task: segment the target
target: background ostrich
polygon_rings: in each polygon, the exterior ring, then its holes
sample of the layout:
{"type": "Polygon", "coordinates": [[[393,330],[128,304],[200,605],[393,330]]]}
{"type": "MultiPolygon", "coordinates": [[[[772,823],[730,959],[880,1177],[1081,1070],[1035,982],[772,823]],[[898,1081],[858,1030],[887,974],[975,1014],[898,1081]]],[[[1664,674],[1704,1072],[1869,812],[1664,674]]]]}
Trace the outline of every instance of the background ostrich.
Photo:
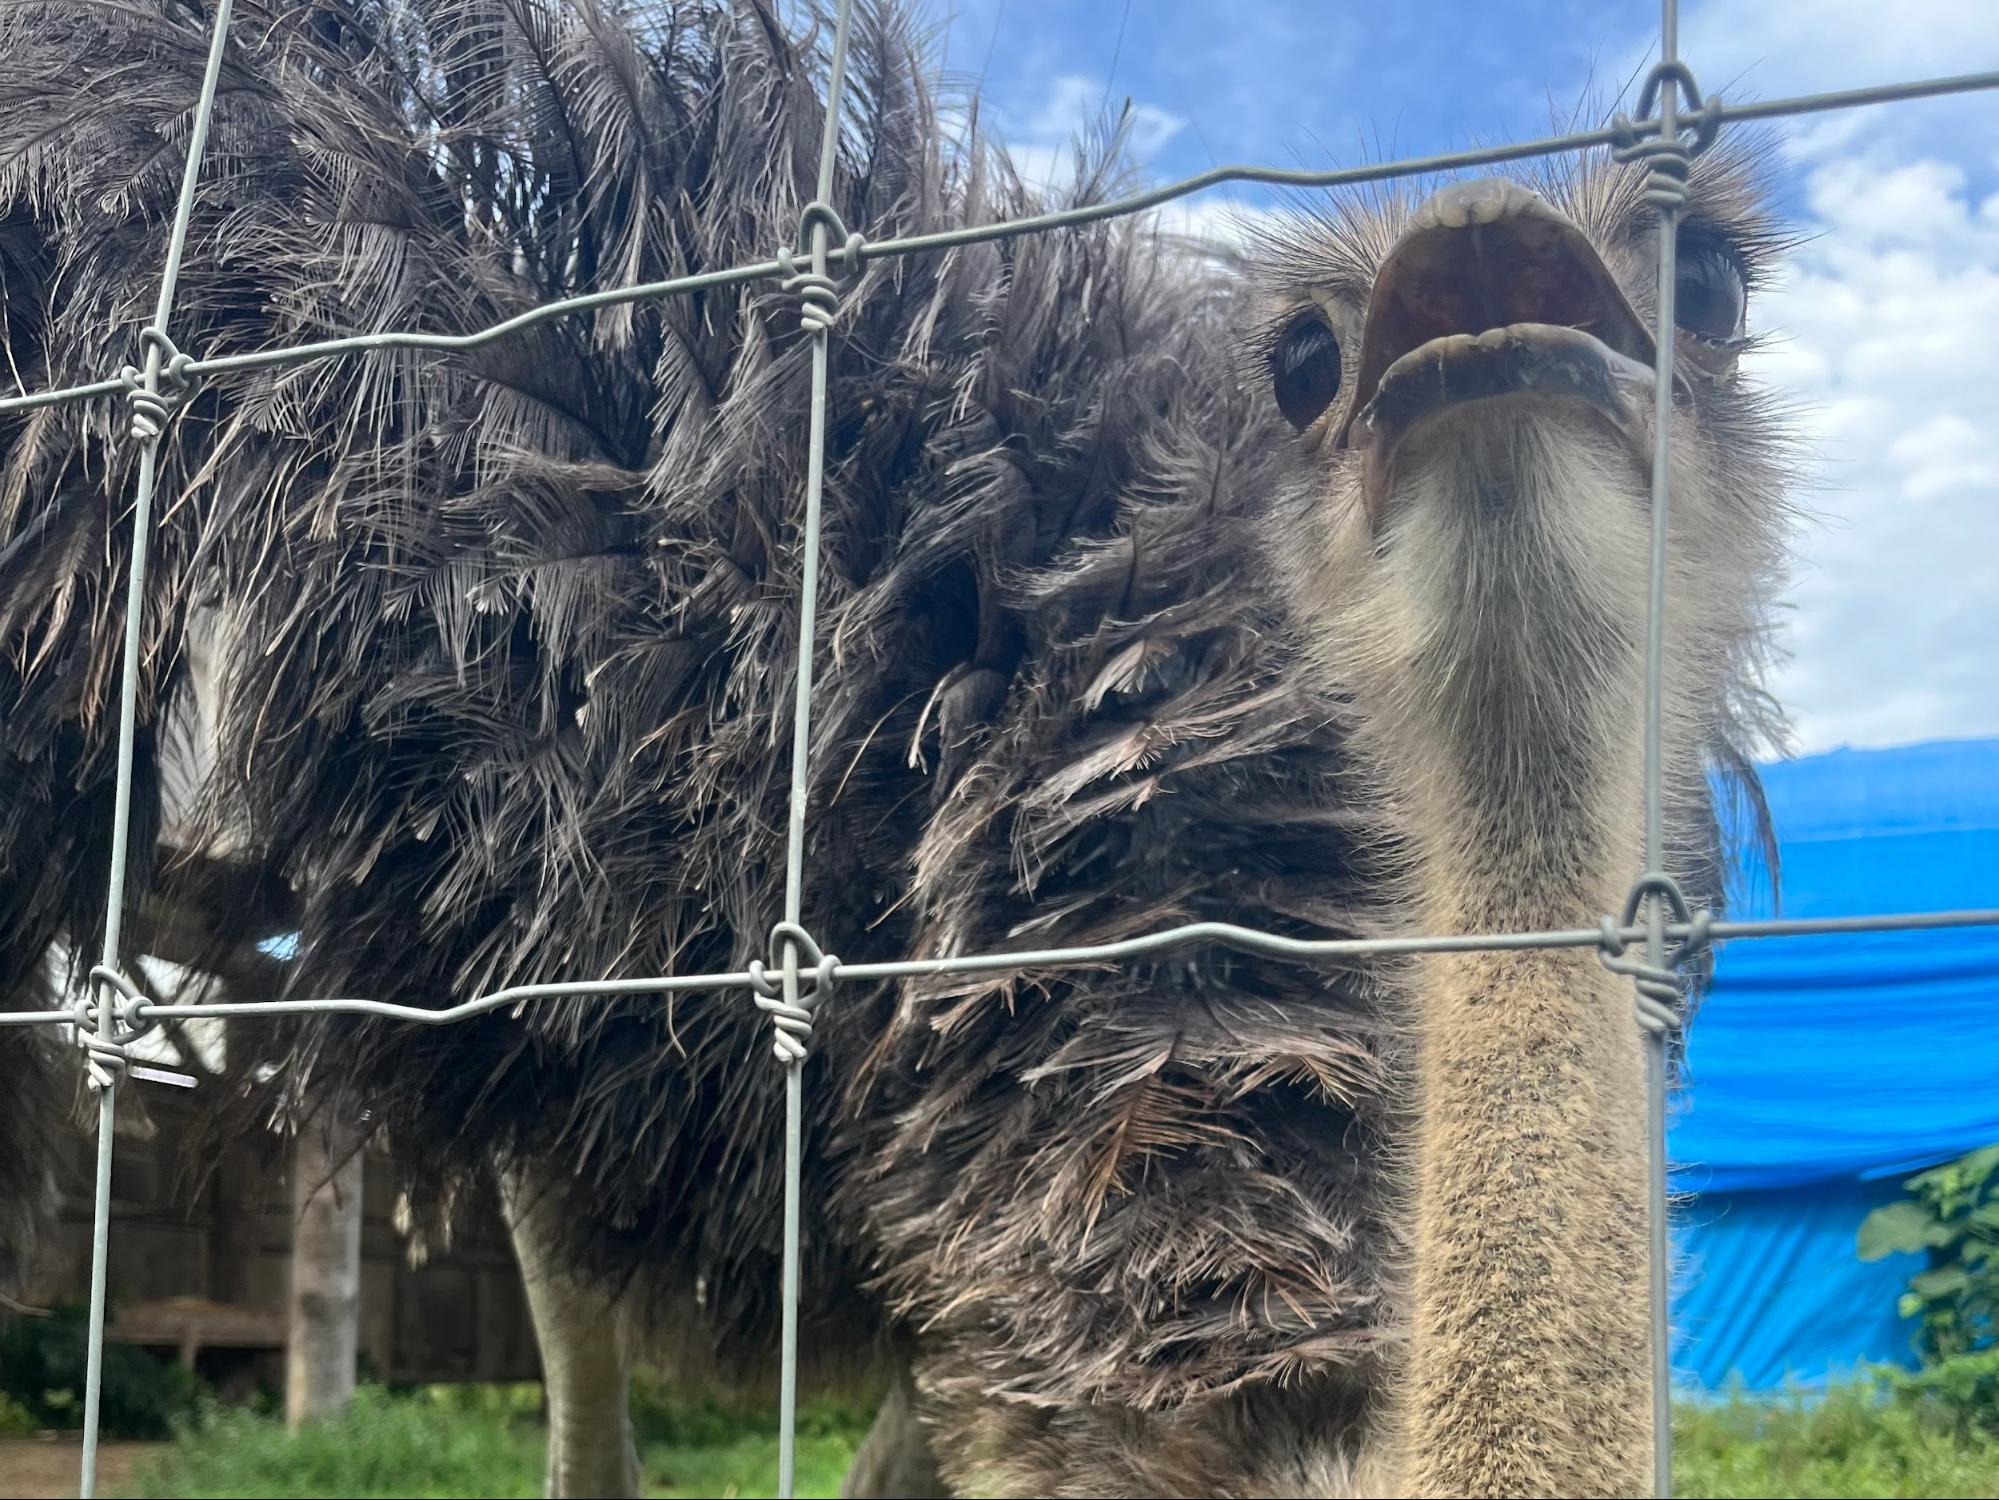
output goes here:
{"type": "MultiPolygon", "coordinates": [[[[1254,277],[1206,275],[1127,224],[873,265],[845,297],[835,369],[810,921],[834,950],[900,953],[1100,941],[1206,915],[1306,935],[1583,921],[1615,905],[1631,875],[1645,478],[1631,451],[1642,360],[1652,213],[1631,175],[1597,161],[1549,176],[1550,210],[1497,186],[1310,216],[1258,252],[1254,277]],[[1458,340],[1522,322],[1587,328],[1458,340]]],[[[1206,952],[1106,974],[1031,974],[838,993],[815,1041],[811,1336],[850,1344],[887,1321],[914,1345],[920,1406],[954,1481],[1032,1493],[1282,1492],[1401,1480],[1434,1493],[1636,1492],[1647,1446],[1636,1043],[1625,989],[1573,954],[1312,970],[1206,952]]],[[[176,430],[205,465],[189,492],[214,512],[190,568],[221,601],[226,665],[215,804],[301,892],[297,991],[443,999],[524,978],[740,967],[775,916],[805,383],[793,305],[752,287],[565,320],[451,366],[393,356],[272,373],[207,394],[176,430]]],[[[467,331],[561,293],[757,259],[793,236],[819,132],[814,55],[761,8],[430,4],[243,8],[226,75],[202,301],[212,343],[241,348],[381,325],[467,331]]],[[[368,1102],[442,1180],[499,1163],[546,1212],[516,1214],[546,1263],[698,1309],[717,1348],[760,1361],[775,1287],[775,1074],[748,1004],[719,997],[664,1006],[583,1001],[435,1033],[343,1023],[304,1040],[295,1076],[368,1102]]],[[[1740,159],[1709,153],[1690,216],[1672,676],[1675,867],[1697,900],[1720,897],[1704,760],[1738,768],[1777,511],[1770,414],[1734,377],[1742,279],[1770,247],[1740,159]]],[[[989,154],[943,140],[906,16],[861,15],[837,206],[874,237],[1020,213],[1028,197],[989,154]]],[[[7,55],[45,110],[75,109],[69,6],[28,7],[7,55]]],[[[111,45],[167,54],[156,88],[192,97],[187,24],[120,13],[111,45]]],[[[97,139],[82,126],[39,147],[44,195],[75,194],[97,139]]],[[[154,268],[136,255],[105,270],[139,292],[154,268]]]]}
{"type": "MultiPolygon", "coordinates": [[[[125,437],[125,413],[97,404],[0,415],[0,1009],[30,1009],[51,999],[44,962],[58,939],[87,967],[99,951],[116,765],[116,711],[135,448],[125,437]]],[[[180,167],[162,156],[185,139],[186,100],[165,97],[201,59],[201,37],[186,26],[155,26],[141,39],[88,8],[68,7],[60,19],[93,69],[139,52],[169,62],[156,95],[133,73],[115,99],[88,102],[33,70],[48,59],[45,13],[35,7],[7,7],[0,27],[0,332],[10,393],[97,379],[132,358],[128,332],[150,316],[161,224],[169,214],[180,167]]],[[[48,1179],[53,1128],[69,1113],[80,1070],[41,1030],[0,1029],[0,1281],[29,1257],[54,1205],[48,1179]]],[[[188,556],[201,497],[177,434],[162,446],[163,483],[186,500],[160,529],[154,553],[156,584],[144,622],[133,813],[134,895],[147,887],[160,808],[158,745],[186,681],[180,651],[188,556]]],[[[194,327],[209,328],[199,292],[188,305],[194,327]]]]}

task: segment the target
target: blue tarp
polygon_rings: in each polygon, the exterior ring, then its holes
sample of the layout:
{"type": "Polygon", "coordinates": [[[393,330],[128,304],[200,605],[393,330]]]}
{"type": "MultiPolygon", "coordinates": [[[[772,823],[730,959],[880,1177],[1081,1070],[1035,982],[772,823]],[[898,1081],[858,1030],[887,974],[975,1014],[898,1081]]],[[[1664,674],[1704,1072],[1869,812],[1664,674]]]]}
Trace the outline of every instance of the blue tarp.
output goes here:
{"type": "Polygon", "coordinates": [[[1911,1363],[1913,1324],[1899,1317],[1895,1307],[1910,1275],[1923,1266],[1919,1256],[1897,1255],[1869,1264],[1855,1256],[1855,1229],[1870,1209],[1899,1195],[1898,1183],[1847,1178],[1795,1188],[1703,1195],[1679,1211],[1675,1236],[1674,1365],[1678,1382],[1720,1392],[1736,1380],[1749,1390],[1772,1390],[1791,1384],[1816,1386],[1863,1363],[1911,1363]]]}
{"type": "MultiPolygon", "coordinates": [[[[1721,951],[1714,987],[1689,1036],[1687,1089],[1671,1127],[1675,1189],[1700,1195],[1680,1216],[1675,1362],[1684,1379],[1714,1388],[1736,1377],[1752,1389],[1817,1379],[1859,1361],[1907,1358],[1909,1335],[1892,1308],[1914,1258],[1867,1265],[1854,1256],[1853,1232],[1869,1207],[1894,1195],[1901,1176],[1999,1139],[1999,929],[1979,929],[1738,941],[1721,951]]],[[[1781,915],[1812,916],[1999,906],[1999,741],[1953,741],[1874,751],[1840,751],[1764,768],[1781,854],[1781,915]]],[[[1732,915],[1766,915],[1772,908],[1768,874],[1753,856],[1740,873],[1732,915]]]]}

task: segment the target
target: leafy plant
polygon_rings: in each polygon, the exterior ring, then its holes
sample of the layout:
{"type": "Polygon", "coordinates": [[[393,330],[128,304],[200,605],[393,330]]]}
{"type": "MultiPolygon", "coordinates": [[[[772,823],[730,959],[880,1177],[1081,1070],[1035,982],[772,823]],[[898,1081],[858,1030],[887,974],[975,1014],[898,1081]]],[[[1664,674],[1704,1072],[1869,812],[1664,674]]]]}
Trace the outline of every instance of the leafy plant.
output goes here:
{"type": "Polygon", "coordinates": [[[494,1420],[509,1426],[532,1426],[542,1421],[544,1416],[543,1388],[539,1381],[520,1382],[428,1384],[405,1388],[389,1387],[393,1394],[409,1399],[426,1401],[445,1411],[494,1420]]]}
{"type": "Polygon", "coordinates": [[[1924,1253],[1927,1265],[1912,1277],[1897,1306],[1902,1315],[1917,1319],[1916,1345],[1924,1363],[1920,1371],[1886,1371],[1886,1381],[1900,1403],[1946,1421],[1961,1433],[1978,1429],[1999,1435],[1999,1253],[1999,1144],[1913,1176],[1904,1185],[1910,1196],[1876,1208],[1862,1223],[1857,1241],[1860,1257],[1871,1260],[1899,1252],[1924,1253]]]}
{"type": "Polygon", "coordinates": [[[1882,1372],[1898,1401],[1944,1422],[1963,1435],[1976,1428],[1999,1438],[1999,1348],[1992,1348],[1946,1357],[1913,1372],[1897,1369],[1882,1372]]]}
{"type": "Polygon", "coordinates": [[[137,1494],[162,1497],[336,1496],[341,1497],[530,1497],[540,1493],[542,1456],[540,1435],[512,1428],[494,1413],[460,1409],[417,1396],[395,1396],[377,1386],[361,1386],[347,1410],[289,1434],[281,1419],[212,1406],[177,1424],[176,1443],[137,1472],[132,1487],[137,1494]]]}
{"type": "Polygon", "coordinates": [[[1873,1261],[1895,1252],[1927,1252],[1928,1266],[1912,1278],[1898,1305],[1902,1315],[1918,1319],[1917,1346],[1926,1363],[1936,1363],[1992,1347],[1999,1330],[1999,1216],[1999,1145],[1992,1145],[1908,1179],[1904,1186],[1910,1196],[1877,1208],[1862,1222],[1857,1239],[1860,1258],[1873,1261]]]}
{"type": "MultiPolygon", "coordinates": [[[[530,1496],[541,1493],[543,1434],[525,1415],[533,1387],[429,1387],[395,1393],[363,1385],[347,1412],[289,1435],[279,1419],[211,1408],[179,1427],[176,1442],[137,1472],[128,1493],[155,1497],[306,1496],[530,1496]]],[[[1877,1380],[1864,1376],[1817,1393],[1680,1405],[1675,1415],[1680,1493],[1688,1497],[1971,1497],[1999,1495],[1999,1439],[1979,1432],[1955,1433],[1926,1405],[1893,1398],[1877,1380]]],[[[655,1497],[772,1495],[775,1491],[775,1415],[762,1406],[684,1392],[641,1378],[634,1384],[647,1493],[655,1497]]],[[[800,1410],[799,1495],[833,1496],[870,1415],[849,1403],[821,1401],[800,1410]]]]}
{"type": "MultiPolygon", "coordinates": [[[[172,1497],[320,1496],[367,1500],[371,1497],[534,1496],[542,1492],[546,1436],[531,1415],[540,1402],[537,1384],[412,1387],[398,1391],[363,1384],[347,1410],[289,1434],[280,1419],[207,1405],[195,1417],[176,1423],[176,1441],[136,1472],[128,1492],[168,1500],[172,1497]]],[[[776,1420],[768,1409],[694,1396],[681,1397],[655,1382],[635,1381],[635,1418],[647,1493],[656,1497],[734,1496],[747,1500],[776,1493],[776,1420]]],[[[871,1415],[844,1403],[812,1402],[799,1411],[798,1494],[833,1496],[871,1415]]]]}
{"type": "Polygon", "coordinates": [[[40,1424],[24,1404],[4,1392],[0,1392],[0,1438],[32,1436],[40,1430],[40,1424]]]}
{"type": "MultiPolygon", "coordinates": [[[[21,1319],[0,1330],[0,1394],[22,1408],[36,1427],[63,1429],[81,1425],[87,1360],[87,1313],[81,1304],[56,1307],[48,1318],[21,1319]]],[[[175,1420],[192,1412],[206,1390],[194,1373],[131,1346],[107,1343],[103,1354],[100,1419],[103,1432],[109,1436],[148,1439],[168,1437],[175,1420]]]]}

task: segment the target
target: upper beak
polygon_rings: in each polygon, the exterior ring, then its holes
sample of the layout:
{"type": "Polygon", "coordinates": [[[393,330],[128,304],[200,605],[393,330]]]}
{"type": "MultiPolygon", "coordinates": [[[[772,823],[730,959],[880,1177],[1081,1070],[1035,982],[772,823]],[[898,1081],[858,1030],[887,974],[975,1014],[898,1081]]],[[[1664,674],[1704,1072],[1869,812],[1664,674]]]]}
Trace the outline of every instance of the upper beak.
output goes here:
{"type": "MultiPolygon", "coordinates": [[[[1356,378],[1335,437],[1336,446],[1350,446],[1356,422],[1368,417],[1392,370],[1398,377],[1421,361],[1395,366],[1438,340],[1510,330],[1510,336],[1485,340],[1488,347],[1533,348],[1537,357],[1519,367],[1523,383],[1544,377],[1549,348],[1557,346],[1567,367],[1588,344],[1557,330],[1575,330],[1600,346],[1610,371],[1620,378],[1657,362],[1654,339],[1581,229],[1527,187],[1505,179],[1486,178],[1447,185],[1422,205],[1376,275],[1367,310],[1356,378]]],[[[1476,380],[1462,380],[1454,390],[1432,370],[1424,375],[1441,386],[1424,400],[1427,410],[1448,399],[1501,393],[1489,351],[1476,380]]],[[[1432,350],[1431,366],[1454,356],[1466,340],[1432,350]]],[[[1675,395],[1691,399],[1685,380],[1675,375],[1675,395]]]]}

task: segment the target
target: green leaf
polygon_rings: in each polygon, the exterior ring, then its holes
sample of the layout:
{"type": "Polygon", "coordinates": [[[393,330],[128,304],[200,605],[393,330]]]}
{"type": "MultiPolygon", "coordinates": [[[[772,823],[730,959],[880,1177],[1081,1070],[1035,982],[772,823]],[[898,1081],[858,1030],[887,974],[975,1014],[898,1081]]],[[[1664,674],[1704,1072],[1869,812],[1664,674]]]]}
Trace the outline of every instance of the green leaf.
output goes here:
{"type": "Polygon", "coordinates": [[[1982,1183],[1999,1171],[1999,1144],[1994,1144],[1971,1152],[1957,1163],[1968,1179],[1968,1186],[1982,1183]]]}
{"type": "Polygon", "coordinates": [[[1929,1169],[1906,1180],[1904,1186],[1913,1196],[1931,1204],[1942,1215],[1953,1218],[1979,1199],[1982,1192],[1999,1171],[1999,1144],[1973,1151],[1965,1156],[1929,1169]]]}
{"type": "Polygon", "coordinates": [[[1945,1242],[1951,1235],[1950,1228],[1936,1219],[1924,1206],[1910,1201],[1900,1200],[1876,1207],[1863,1221],[1858,1231],[1857,1242],[1859,1259],[1871,1261],[1899,1252],[1916,1252],[1945,1242]]]}
{"type": "Polygon", "coordinates": [[[1965,1269],[1959,1266],[1941,1266],[1919,1273],[1911,1278],[1909,1284],[1912,1291],[1928,1300],[1952,1296],[1967,1290],[1971,1285],[1971,1278],[1965,1269]]]}

